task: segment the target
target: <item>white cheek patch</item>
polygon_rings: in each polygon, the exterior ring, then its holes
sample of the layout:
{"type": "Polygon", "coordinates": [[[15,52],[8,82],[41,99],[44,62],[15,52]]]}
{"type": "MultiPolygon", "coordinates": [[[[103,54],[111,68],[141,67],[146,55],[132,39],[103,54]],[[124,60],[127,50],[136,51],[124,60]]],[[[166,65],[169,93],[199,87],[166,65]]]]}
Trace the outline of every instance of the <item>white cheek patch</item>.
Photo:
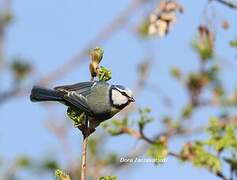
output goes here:
{"type": "Polygon", "coordinates": [[[116,90],[112,90],[112,100],[114,105],[122,105],[127,103],[128,102],[128,98],[120,93],[120,92],[116,90]]]}

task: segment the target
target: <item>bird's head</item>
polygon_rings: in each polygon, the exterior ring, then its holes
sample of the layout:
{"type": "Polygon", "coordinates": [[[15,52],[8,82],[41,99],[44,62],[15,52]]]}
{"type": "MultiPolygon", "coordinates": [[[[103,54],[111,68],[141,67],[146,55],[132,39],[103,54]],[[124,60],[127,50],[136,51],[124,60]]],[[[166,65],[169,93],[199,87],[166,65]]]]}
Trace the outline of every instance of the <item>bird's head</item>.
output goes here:
{"type": "Polygon", "coordinates": [[[131,90],[120,85],[113,85],[111,86],[110,97],[112,105],[113,106],[119,109],[123,109],[125,107],[130,104],[130,103],[135,101],[133,97],[133,94],[131,90]]]}

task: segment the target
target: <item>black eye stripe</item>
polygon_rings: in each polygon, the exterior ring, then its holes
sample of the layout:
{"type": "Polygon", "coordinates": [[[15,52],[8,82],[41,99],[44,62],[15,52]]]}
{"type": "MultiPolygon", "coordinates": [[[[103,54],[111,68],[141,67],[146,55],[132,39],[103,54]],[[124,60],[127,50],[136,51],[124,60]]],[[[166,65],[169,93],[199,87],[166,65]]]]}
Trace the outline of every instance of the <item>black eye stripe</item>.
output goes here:
{"type": "Polygon", "coordinates": [[[131,98],[125,93],[127,92],[121,91],[117,88],[113,88],[122,94],[123,95],[127,97],[127,98],[131,98]]]}
{"type": "Polygon", "coordinates": [[[121,94],[129,98],[129,96],[124,92],[119,91],[121,94]]]}

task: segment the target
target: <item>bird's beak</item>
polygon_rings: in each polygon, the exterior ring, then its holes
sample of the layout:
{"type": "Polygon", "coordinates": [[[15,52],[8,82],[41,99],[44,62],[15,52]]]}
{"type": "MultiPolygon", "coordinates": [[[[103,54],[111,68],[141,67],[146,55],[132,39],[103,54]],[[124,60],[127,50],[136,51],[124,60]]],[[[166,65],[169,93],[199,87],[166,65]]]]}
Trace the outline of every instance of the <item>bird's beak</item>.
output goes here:
{"type": "Polygon", "coordinates": [[[135,100],[132,96],[131,98],[129,98],[130,103],[131,102],[135,102],[135,100]]]}

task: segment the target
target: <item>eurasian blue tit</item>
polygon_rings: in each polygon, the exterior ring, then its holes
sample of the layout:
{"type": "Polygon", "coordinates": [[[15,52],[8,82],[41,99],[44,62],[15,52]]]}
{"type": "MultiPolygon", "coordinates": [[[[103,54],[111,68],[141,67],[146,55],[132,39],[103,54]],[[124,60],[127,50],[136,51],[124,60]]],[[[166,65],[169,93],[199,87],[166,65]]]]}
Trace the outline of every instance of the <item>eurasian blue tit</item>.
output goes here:
{"type": "Polygon", "coordinates": [[[75,108],[86,113],[87,116],[101,122],[105,120],[109,119],[128,105],[132,102],[134,102],[133,94],[131,90],[120,85],[111,85],[104,81],[96,81],[92,82],[83,82],[71,85],[60,86],[56,87],[52,90],[37,86],[33,86],[30,97],[31,101],[37,102],[38,101],[55,101],[63,103],[67,106],[75,108]]]}

